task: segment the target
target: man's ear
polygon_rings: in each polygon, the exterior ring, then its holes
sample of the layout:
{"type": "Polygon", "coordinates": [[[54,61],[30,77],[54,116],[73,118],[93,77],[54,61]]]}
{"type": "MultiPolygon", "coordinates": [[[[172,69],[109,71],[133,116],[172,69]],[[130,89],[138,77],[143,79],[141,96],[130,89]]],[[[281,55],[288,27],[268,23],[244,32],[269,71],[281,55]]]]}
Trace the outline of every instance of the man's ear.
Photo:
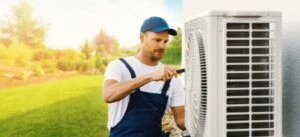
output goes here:
{"type": "Polygon", "coordinates": [[[145,38],[145,33],[141,32],[140,35],[140,42],[143,43],[145,38]]]}

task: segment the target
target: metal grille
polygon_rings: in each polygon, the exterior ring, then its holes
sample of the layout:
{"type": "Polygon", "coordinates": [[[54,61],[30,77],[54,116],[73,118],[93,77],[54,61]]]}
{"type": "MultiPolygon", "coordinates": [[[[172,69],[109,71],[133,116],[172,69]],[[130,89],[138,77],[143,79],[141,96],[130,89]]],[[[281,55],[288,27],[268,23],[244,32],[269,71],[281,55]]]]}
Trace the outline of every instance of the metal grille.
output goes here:
{"type": "Polygon", "coordinates": [[[197,44],[199,48],[200,65],[201,77],[201,82],[200,80],[201,86],[201,95],[200,118],[200,124],[202,131],[204,131],[206,118],[207,102],[207,75],[206,64],[206,60],[204,46],[202,37],[200,33],[201,32],[196,32],[195,34],[197,38],[197,44]]]}
{"type": "Polygon", "coordinates": [[[186,49],[186,56],[189,58],[186,58],[186,70],[187,68],[185,79],[186,77],[186,88],[188,100],[186,106],[188,119],[187,124],[190,130],[190,134],[193,136],[203,136],[204,131],[206,123],[207,100],[207,79],[206,64],[206,60],[203,40],[201,35],[200,32],[194,32],[189,35],[189,37],[186,49]]]}
{"type": "Polygon", "coordinates": [[[267,136],[274,136],[274,80],[274,59],[273,61],[274,48],[272,44],[272,39],[275,39],[274,34],[274,23],[256,22],[227,22],[225,27],[226,49],[226,97],[226,125],[227,137],[249,137],[256,136],[254,137],[267,136]]]}

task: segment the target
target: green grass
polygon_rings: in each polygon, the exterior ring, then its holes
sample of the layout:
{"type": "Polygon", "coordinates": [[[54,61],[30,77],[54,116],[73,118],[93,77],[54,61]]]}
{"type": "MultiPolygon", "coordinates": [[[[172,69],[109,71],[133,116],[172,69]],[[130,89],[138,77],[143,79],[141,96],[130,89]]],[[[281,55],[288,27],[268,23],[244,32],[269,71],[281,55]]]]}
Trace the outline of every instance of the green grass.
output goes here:
{"type": "Polygon", "coordinates": [[[106,127],[107,117],[107,106],[103,101],[101,95],[102,84],[103,76],[75,76],[73,77],[50,82],[37,84],[29,86],[15,88],[1,89],[0,92],[0,137],[104,137],[109,135],[106,127]]]}

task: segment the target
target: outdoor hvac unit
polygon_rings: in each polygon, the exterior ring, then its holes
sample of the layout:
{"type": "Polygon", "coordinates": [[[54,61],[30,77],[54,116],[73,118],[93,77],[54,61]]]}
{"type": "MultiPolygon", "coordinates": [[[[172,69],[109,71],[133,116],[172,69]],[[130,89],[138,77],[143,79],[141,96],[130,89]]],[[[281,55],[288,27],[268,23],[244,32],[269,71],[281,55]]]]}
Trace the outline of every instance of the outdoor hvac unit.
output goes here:
{"type": "Polygon", "coordinates": [[[184,58],[186,70],[185,78],[186,106],[186,126],[188,131],[192,137],[282,137],[282,91],[281,28],[281,12],[242,12],[238,11],[232,12],[212,11],[197,17],[185,23],[184,46],[184,58]]]}

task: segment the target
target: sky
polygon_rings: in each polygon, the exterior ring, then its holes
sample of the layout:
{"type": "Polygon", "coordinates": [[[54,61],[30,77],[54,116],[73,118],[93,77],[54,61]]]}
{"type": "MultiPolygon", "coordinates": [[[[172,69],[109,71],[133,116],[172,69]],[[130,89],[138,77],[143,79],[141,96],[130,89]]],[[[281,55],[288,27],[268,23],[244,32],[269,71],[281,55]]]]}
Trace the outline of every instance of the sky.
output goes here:
{"type": "MultiPolygon", "coordinates": [[[[182,0],[104,0],[27,0],[33,8],[34,17],[40,20],[48,29],[48,33],[46,41],[46,46],[51,48],[62,49],[70,48],[77,49],[83,44],[86,39],[91,40],[102,29],[107,33],[115,37],[119,42],[121,47],[130,47],[139,43],[139,33],[140,27],[144,19],[151,16],[160,16],[166,19],[166,20],[172,28],[182,27],[183,23],[182,10],[182,0]]],[[[10,15],[12,7],[17,4],[20,0],[7,0],[5,1],[1,1],[0,8],[0,20],[6,20],[10,15]]]]}

